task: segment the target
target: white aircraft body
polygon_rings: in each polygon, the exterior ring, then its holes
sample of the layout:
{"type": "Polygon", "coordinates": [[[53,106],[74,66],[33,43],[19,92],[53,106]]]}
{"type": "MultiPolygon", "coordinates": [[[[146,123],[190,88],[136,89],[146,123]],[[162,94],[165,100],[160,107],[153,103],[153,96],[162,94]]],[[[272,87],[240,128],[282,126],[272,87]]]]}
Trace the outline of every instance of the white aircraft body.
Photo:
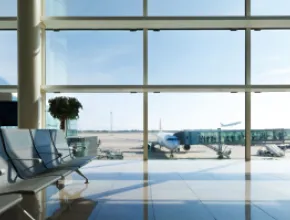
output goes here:
{"type": "Polygon", "coordinates": [[[170,150],[170,155],[171,159],[173,156],[173,152],[179,150],[180,143],[177,137],[170,133],[165,133],[162,131],[161,124],[161,120],[160,123],[160,130],[157,134],[157,140],[152,142],[151,141],[151,145],[149,144],[148,148],[152,150],[152,147],[153,149],[155,145],[159,145],[161,149],[163,147],[164,147],[169,150],[170,150]]]}
{"type": "Polygon", "coordinates": [[[236,125],[241,124],[241,121],[237,121],[239,122],[235,122],[226,124],[220,123],[221,127],[225,127],[232,126],[236,125]]]}

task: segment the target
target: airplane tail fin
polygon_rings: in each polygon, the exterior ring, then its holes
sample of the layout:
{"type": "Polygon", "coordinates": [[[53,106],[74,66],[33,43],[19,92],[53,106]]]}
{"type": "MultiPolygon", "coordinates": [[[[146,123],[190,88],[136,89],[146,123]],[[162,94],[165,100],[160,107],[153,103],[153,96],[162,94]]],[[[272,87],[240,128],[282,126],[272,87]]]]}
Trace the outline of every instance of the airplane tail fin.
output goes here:
{"type": "Polygon", "coordinates": [[[159,128],[159,132],[162,132],[162,127],[161,120],[160,118],[159,128]]]}

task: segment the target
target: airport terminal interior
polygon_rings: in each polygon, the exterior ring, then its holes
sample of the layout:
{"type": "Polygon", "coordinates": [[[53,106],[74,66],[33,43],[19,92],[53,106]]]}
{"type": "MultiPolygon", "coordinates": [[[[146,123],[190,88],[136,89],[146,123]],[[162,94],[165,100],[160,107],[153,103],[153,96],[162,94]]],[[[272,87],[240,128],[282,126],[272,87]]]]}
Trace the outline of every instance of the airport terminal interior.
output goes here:
{"type": "Polygon", "coordinates": [[[290,116],[290,0],[82,0],[0,0],[0,216],[0,220],[13,219],[18,220],[88,220],[180,220],[290,220],[290,116]]]}

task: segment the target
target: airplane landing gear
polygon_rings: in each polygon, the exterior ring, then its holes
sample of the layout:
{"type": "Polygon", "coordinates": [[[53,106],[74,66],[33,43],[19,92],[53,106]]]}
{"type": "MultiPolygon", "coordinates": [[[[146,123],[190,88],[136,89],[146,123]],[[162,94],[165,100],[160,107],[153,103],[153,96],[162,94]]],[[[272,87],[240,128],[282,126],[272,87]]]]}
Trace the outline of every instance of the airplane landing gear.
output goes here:
{"type": "Polygon", "coordinates": [[[173,158],[174,157],[173,152],[172,150],[170,153],[170,158],[173,158]]]}
{"type": "Polygon", "coordinates": [[[148,144],[148,151],[154,152],[155,150],[155,145],[153,142],[152,144],[148,144]]]}

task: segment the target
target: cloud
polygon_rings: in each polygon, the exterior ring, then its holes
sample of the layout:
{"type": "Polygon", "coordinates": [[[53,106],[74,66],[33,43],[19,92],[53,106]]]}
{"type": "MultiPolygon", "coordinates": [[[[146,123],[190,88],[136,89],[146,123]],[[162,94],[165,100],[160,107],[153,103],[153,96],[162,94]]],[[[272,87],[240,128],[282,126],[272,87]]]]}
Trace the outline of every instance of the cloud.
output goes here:
{"type": "Polygon", "coordinates": [[[290,67],[286,67],[284,68],[280,68],[269,70],[269,73],[268,71],[267,75],[274,76],[281,75],[279,76],[284,75],[289,75],[290,73],[290,67]]]}
{"type": "Polygon", "coordinates": [[[68,50],[66,56],[70,56],[69,63],[74,63],[78,65],[89,66],[95,66],[100,67],[98,66],[108,65],[112,64],[112,60],[119,59],[126,55],[130,56],[134,55],[134,51],[131,45],[123,45],[111,46],[105,45],[105,47],[102,45],[97,45],[97,47],[93,48],[88,49],[90,50],[82,50],[81,53],[79,51],[74,53],[69,54],[68,50]]]}
{"type": "Polygon", "coordinates": [[[289,67],[279,68],[274,68],[267,70],[259,72],[253,72],[252,75],[252,81],[253,83],[266,84],[282,84],[289,83],[290,81],[290,65],[289,67]]]}
{"type": "Polygon", "coordinates": [[[282,57],[278,55],[271,55],[266,58],[268,62],[269,61],[281,61],[282,59],[282,57]]]}
{"type": "Polygon", "coordinates": [[[2,63],[2,60],[0,60],[0,77],[1,79],[0,84],[6,85],[4,84],[13,85],[17,84],[17,77],[18,79],[17,72],[17,61],[5,60],[2,63]]]}
{"type": "Polygon", "coordinates": [[[3,16],[16,16],[17,14],[17,1],[15,0],[5,0],[0,2],[0,15],[3,16]]]}
{"type": "Polygon", "coordinates": [[[91,59],[89,59],[90,64],[96,64],[101,65],[106,64],[110,64],[110,62],[114,59],[124,55],[128,55],[132,53],[132,50],[129,45],[124,45],[122,46],[105,48],[101,49],[97,49],[92,51],[94,53],[91,55],[91,59]]]}
{"type": "Polygon", "coordinates": [[[4,31],[0,32],[0,76],[2,80],[1,80],[0,84],[7,84],[3,81],[6,81],[8,85],[9,84],[17,84],[17,36],[15,31],[4,31]]]}
{"type": "Polygon", "coordinates": [[[78,85],[76,84],[83,85],[90,85],[95,84],[93,85],[100,84],[116,84],[116,77],[115,77],[108,73],[98,72],[89,72],[91,73],[82,74],[84,73],[73,74],[69,75],[69,84],[78,85]]]}
{"type": "Polygon", "coordinates": [[[57,54],[54,59],[52,56],[48,62],[52,64],[48,66],[48,75],[49,77],[48,82],[62,84],[77,84],[81,85],[88,84],[86,85],[98,84],[96,85],[105,84],[126,84],[135,83],[139,84],[142,83],[142,65],[137,62],[130,62],[130,57],[134,58],[135,57],[134,47],[126,45],[110,46],[105,48],[101,45],[99,48],[78,52],[74,52],[71,54],[57,54]],[[64,82],[60,83],[61,76],[64,82]],[[61,59],[63,57],[67,58],[65,60],[61,59]]]}

